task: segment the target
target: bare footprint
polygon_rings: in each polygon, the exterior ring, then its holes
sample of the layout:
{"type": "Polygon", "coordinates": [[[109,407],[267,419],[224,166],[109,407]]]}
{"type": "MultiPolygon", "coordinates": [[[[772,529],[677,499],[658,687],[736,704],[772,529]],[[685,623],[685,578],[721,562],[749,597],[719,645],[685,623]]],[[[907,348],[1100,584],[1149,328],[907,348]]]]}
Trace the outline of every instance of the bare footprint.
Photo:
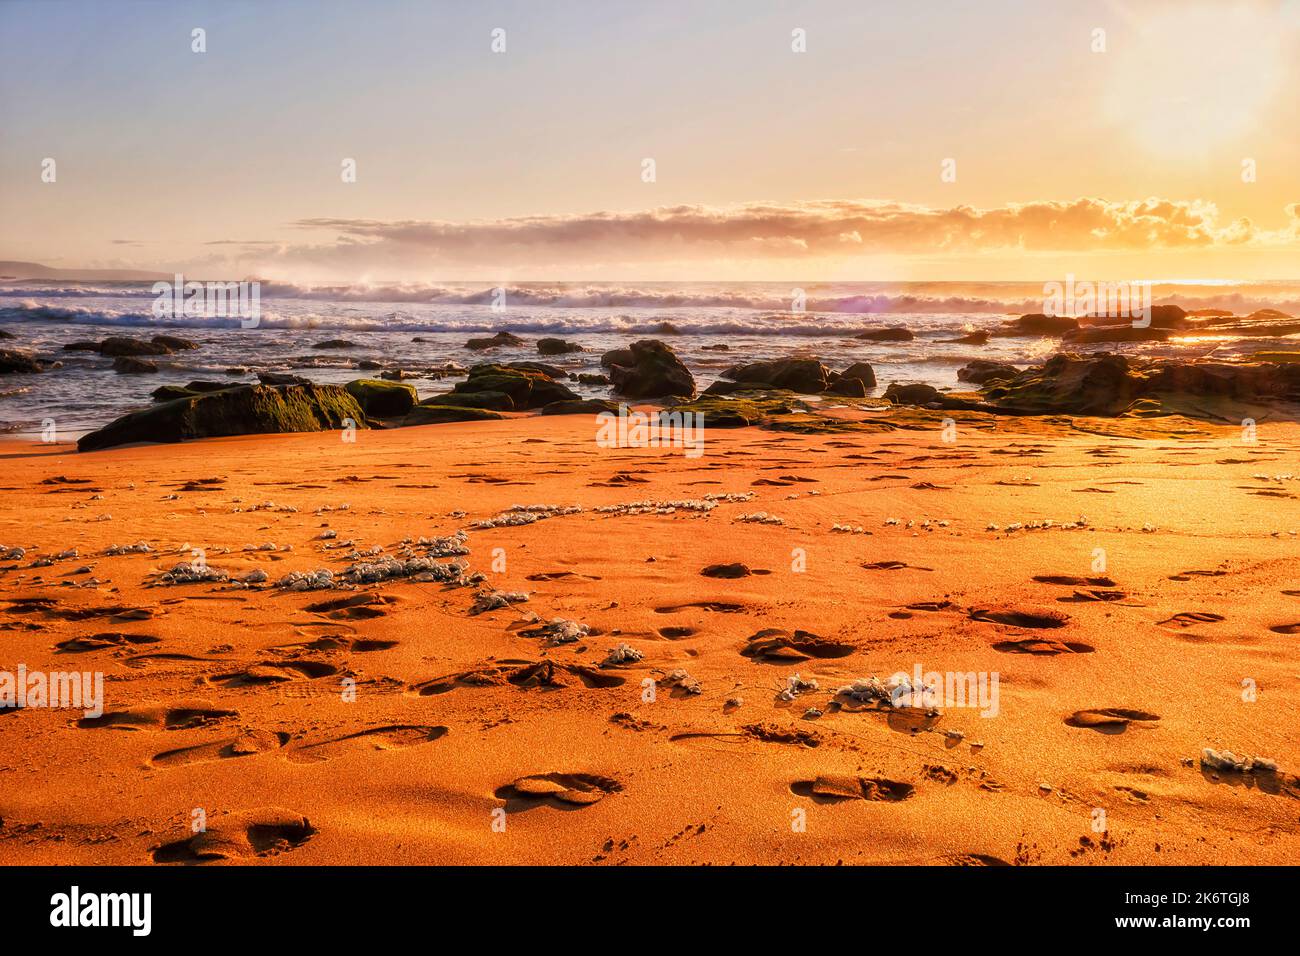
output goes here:
{"type": "Polygon", "coordinates": [[[1049,656],[1073,653],[1091,653],[1095,650],[1094,646],[1079,642],[1063,642],[1048,638],[1027,638],[1020,640],[999,642],[992,645],[993,649],[1001,652],[1049,656]]]}
{"type": "Polygon", "coordinates": [[[898,802],[911,798],[916,793],[913,785],[884,778],[829,775],[821,775],[810,781],[799,781],[791,785],[790,790],[797,795],[811,797],[819,802],[837,802],[857,799],[875,802],[898,802]]]}
{"type": "Polygon", "coordinates": [[[368,750],[383,751],[403,749],[439,739],[448,733],[449,728],[445,726],[413,725],[391,725],[361,731],[341,737],[296,747],[287,752],[287,757],[296,762],[319,762],[350,751],[368,750]]]}
{"type": "Polygon", "coordinates": [[[992,607],[971,608],[969,615],[972,620],[1003,624],[1020,628],[1043,629],[1055,629],[1065,626],[1070,620],[1069,616],[1061,612],[1053,610],[1032,610],[1006,606],[994,606],[992,607]]]}
{"type": "Polygon", "coordinates": [[[496,791],[497,798],[507,801],[507,810],[519,810],[546,803],[568,809],[587,806],[596,803],[608,795],[623,789],[622,785],[612,778],[597,775],[578,773],[556,773],[552,772],[521,777],[496,791]]]}
{"type": "Polygon", "coordinates": [[[758,660],[775,663],[790,663],[814,658],[823,659],[841,658],[851,655],[857,649],[852,645],[832,642],[809,632],[797,630],[792,633],[778,629],[763,629],[751,636],[741,654],[758,660]]]}
{"type": "Polygon", "coordinates": [[[255,755],[280,749],[289,741],[289,734],[281,732],[273,732],[257,729],[249,729],[235,737],[162,752],[151,758],[148,765],[156,767],[180,766],[255,755]]]}
{"type": "Polygon", "coordinates": [[[1122,734],[1133,723],[1148,725],[1160,720],[1159,715],[1139,710],[1116,708],[1104,708],[1077,711],[1063,721],[1069,726],[1090,729],[1109,734],[1122,734]]]}
{"type": "Polygon", "coordinates": [[[161,639],[153,636],[112,632],[107,632],[61,641],[55,645],[57,653],[83,653],[110,648],[118,648],[159,643],[161,639]]]}
{"type": "Polygon", "coordinates": [[[77,727],[87,729],[146,730],[151,729],[174,730],[193,729],[240,715],[236,710],[214,708],[205,701],[193,701],[164,706],[143,707],[107,712],[97,717],[85,717],[77,721],[77,727]]]}
{"type": "Polygon", "coordinates": [[[199,864],[224,859],[234,860],[274,855],[292,850],[302,845],[318,832],[304,816],[275,808],[236,813],[213,824],[206,830],[182,840],[162,845],[152,850],[152,857],[155,863],[199,864]]]}
{"type": "Polygon", "coordinates": [[[1225,618],[1221,615],[1210,612],[1181,612],[1157,623],[1161,626],[1184,628],[1192,627],[1199,624],[1223,622],[1225,618]]]}

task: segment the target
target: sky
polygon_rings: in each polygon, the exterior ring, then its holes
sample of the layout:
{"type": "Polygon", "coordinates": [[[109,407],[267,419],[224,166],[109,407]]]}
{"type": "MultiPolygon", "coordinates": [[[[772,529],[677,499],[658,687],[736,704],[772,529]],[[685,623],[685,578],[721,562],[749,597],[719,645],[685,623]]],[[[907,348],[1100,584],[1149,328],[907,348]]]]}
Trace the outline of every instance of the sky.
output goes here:
{"type": "Polygon", "coordinates": [[[64,267],[178,270],[204,278],[266,277],[299,281],[600,280],[1035,280],[1069,273],[1099,279],[1300,279],[1300,0],[985,0],[981,2],[829,0],[439,2],[0,0],[0,258],[64,267]],[[195,28],[205,31],[206,52],[193,51],[195,28]]]}

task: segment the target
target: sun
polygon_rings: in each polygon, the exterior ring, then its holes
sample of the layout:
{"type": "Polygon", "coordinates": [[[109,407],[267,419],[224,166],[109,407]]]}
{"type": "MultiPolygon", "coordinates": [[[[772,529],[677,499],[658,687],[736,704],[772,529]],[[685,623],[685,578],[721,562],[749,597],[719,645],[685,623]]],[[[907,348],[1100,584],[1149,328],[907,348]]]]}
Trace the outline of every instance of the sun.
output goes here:
{"type": "Polygon", "coordinates": [[[1103,65],[1108,74],[1103,101],[1107,116],[1149,151],[1172,156],[1192,155],[1236,141],[1247,147],[1266,110],[1283,89],[1287,69],[1286,48],[1293,25],[1253,8],[1222,5],[1195,6],[1183,4],[1136,15],[1131,30],[1114,32],[1105,55],[1114,61],[1103,65]]]}

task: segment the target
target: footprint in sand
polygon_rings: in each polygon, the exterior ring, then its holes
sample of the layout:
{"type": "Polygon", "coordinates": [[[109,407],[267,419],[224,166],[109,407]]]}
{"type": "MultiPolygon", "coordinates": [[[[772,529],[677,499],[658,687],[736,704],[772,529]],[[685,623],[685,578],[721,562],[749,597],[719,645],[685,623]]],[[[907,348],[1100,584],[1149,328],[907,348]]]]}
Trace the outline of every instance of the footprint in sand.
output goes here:
{"type": "Polygon", "coordinates": [[[396,598],[372,592],[367,592],[342,598],[310,604],[303,609],[309,612],[325,615],[332,619],[340,620],[349,619],[371,619],[388,615],[387,605],[396,604],[396,598]]]}
{"type": "Polygon", "coordinates": [[[110,648],[120,648],[129,646],[159,643],[161,639],[153,636],[111,632],[107,632],[62,641],[54,645],[57,653],[83,653],[110,648]]]}
{"type": "Polygon", "coordinates": [[[747,577],[751,575],[766,575],[772,573],[768,570],[762,569],[752,569],[742,563],[735,563],[710,565],[700,571],[701,576],[720,579],[737,579],[747,577]]]}
{"type": "Polygon", "coordinates": [[[691,636],[697,633],[697,629],[689,626],[665,626],[657,630],[658,636],[671,640],[676,640],[691,636]]]}
{"type": "Polygon", "coordinates": [[[602,579],[599,576],[587,575],[569,571],[556,571],[554,572],[541,572],[527,576],[526,580],[533,581],[546,582],[560,580],[578,580],[597,581],[602,579]]]}
{"type": "Polygon", "coordinates": [[[857,649],[852,645],[833,642],[806,631],[797,630],[792,633],[779,629],[770,628],[761,630],[751,636],[740,654],[762,661],[781,664],[806,660],[811,658],[826,659],[842,658],[851,655],[857,649]]]}
{"type": "Polygon", "coordinates": [[[1064,642],[1046,638],[1027,638],[1020,640],[999,642],[992,645],[993,649],[1001,652],[1047,656],[1075,653],[1091,653],[1095,650],[1094,646],[1079,642],[1064,642]]]}
{"type": "Polygon", "coordinates": [[[294,762],[320,762],[345,753],[369,750],[380,751],[398,750],[437,740],[448,733],[449,728],[445,726],[413,725],[391,725],[361,731],[341,737],[296,747],[287,752],[287,757],[294,762]]]}
{"type": "Polygon", "coordinates": [[[874,802],[900,802],[915,796],[915,787],[910,784],[877,777],[864,777],[829,775],[820,775],[811,781],[797,781],[789,787],[796,795],[810,797],[817,802],[832,803],[850,800],[864,800],[874,802]]]}
{"type": "Polygon", "coordinates": [[[1115,588],[1117,583],[1108,577],[1086,577],[1067,575],[1044,574],[1046,575],[1036,575],[1031,579],[1036,582],[1062,586],[1104,588],[1115,588]]]}
{"type": "Polygon", "coordinates": [[[861,565],[864,569],[871,570],[892,570],[909,569],[921,571],[933,571],[933,568],[917,566],[913,566],[901,561],[893,560],[869,563],[865,563],[861,565]]]}
{"type": "Polygon", "coordinates": [[[656,613],[665,614],[696,608],[718,613],[738,613],[746,610],[744,605],[736,603],[709,601],[701,601],[677,605],[658,607],[654,609],[656,613]]]}
{"type": "Polygon", "coordinates": [[[1226,619],[1221,615],[1210,612],[1181,612],[1157,623],[1161,626],[1183,628],[1189,628],[1201,624],[1222,622],[1226,619]]]}
{"type": "Polygon", "coordinates": [[[163,664],[204,664],[213,663],[214,659],[179,653],[164,653],[158,652],[135,655],[125,658],[122,662],[127,666],[138,669],[163,664]]]}
{"type": "Polygon", "coordinates": [[[986,854],[966,853],[968,854],[956,854],[943,858],[949,865],[962,867],[1005,866],[1013,865],[998,857],[986,854]]]}
{"type": "Polygon", "coordinates": [[[1125,732],[1131,724],[1136,723],[1145,727],[1160,720],[1160,715],[1139,710],[1116,708],[1104,708],[1077,711],[1064,720],[1067,726],[1090,729],[1109,734],[1120,734],[1125,732]]]}
{"type": "Polygon", "coordinates": [[[507,802],[507,812],[513,812],[544,804],[566,809],[573,809],[594,804],[609,794],[623,790],[622,784],[612,778],[597,775],[578,773],[556,773],[552,772],[521,777],[496,791],[495,796],[507,802]]]}
{"type": "Polygon", "coordinates": [[[613,675],[585,665],[561,664],[548,660],[540,662],[524,661],[503,661],[478,669],[436,678],[410,686],[409,691],[419,696],[430,696],[445,693],[456,689],[510,685],[526,689],[544,688],[561,689],[571,685],[564,677],[570,675],[577,678],[585,687],[593,689],[607,689],[621,686],[626,683],[626,678],[613,675]]]}
{"type": "Polygon", "coordinates": [[[196,864],[225,859],[240,859],[268,856],[290,851],[302,845],[318,832],[304,816],[276,808],[235,813],[209,826],[207,830],[182,840],[156,847],[151,852],[153,862],[163,864],[196,864]]]}
{"type": "Polygon", "coordinates": [[[86,717],[77,721],[77,726],[86,729],[140,730],[151,729],[177,730],[198,728],[222,720],[240,716],[236,710],[215,708],[205,701],[195,701],[163,706],[143,707],[107,712],[97,717],[86,717]]]}
{"type": "Polygon", "coordinates": [[[316,651],[320,652],[341,651],[364,653],[387,650],[397,646],[399,642],[394,640],[356,638],[339,635],[325,635],[310,641],[273,647],[268,649],[273,653],[282,654],[296,654],[305,651],[316,651]]]}
{"type": "Polygon", "coordinates": [[[1276,633],[1287,635],[1300,634],[1300,623],[1294,623],[1290,624],[1283,624],[1271,626],[1270,630],[1276,633]]]}
{"type": "Polygon", "coordinates": [[[1171,575],[1168,579],[1174,581],[1185,581],[1189,580],[1193,577],[1213,577],[1224,576],[1228,572],[1221,570],[1187,570],[1175,575],[1171,575]]]}
{"type": "Polygon", "coordinates": [[[1069,616],[1061,612],[1049,609],[1033,610],[1007,606],[973,607],[969,612],[970,619],[977,621],[1002,624],[1019,628],[1042,629],[1054,629],[1064,627],[1070,620],[1069,616]]]}
{"type": "Polygon", "coordinates": [[[262,686],[292,681],[313,680],[338,674],[338,668],[324,662],[305,660],[291,660],[282,662],[260,662],[242,670],[213,676],[207,679],[211,683],[227,687],[262,686]]]}
{"type": "Polygon", "coordinates": [[[273,732],[257,729],[248,729],[237,736],[207,743],[165,751],[153,756],[148,762],[151,767],[182,766],[234,758],[251,756],[280,749],[289,741],[291,735],[281,732],[273,732]]]}

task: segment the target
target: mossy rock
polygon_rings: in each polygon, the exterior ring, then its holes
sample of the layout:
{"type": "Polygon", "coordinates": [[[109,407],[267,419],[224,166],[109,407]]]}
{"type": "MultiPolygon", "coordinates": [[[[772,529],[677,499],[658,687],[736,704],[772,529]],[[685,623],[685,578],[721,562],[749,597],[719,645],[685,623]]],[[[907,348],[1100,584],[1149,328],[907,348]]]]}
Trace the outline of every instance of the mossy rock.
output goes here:
{"type": "Polygon", "coordinates": [[[497,391],[439,394],[419,401],[419,406],[445,406],[486,409],[500,411],[515,411],[514,401],[510,395],[497,391]]]}
{"type": "Polygon", "coordinates": [[[542,415],[590,414],[594,415],[606,412],[613,414],[618,414],[620,406],[614,402],[602,399],[577,399],[575,400],[562,400],[545,405],[542,409],[542,415]]]}
{"type": "Polygon", "coordinates": [[[347,383],[344,388],[357,402],[367,416],[389,418],[405,415],[416,404],[417,398],[416,390],[413,386],[385,380],[361,379],[347,383]]]}
{"type": "Polygon", "coordinates": [[[310,384],[284,387],[249,385],[181,398],[126,415],[78,440],[78,451],[90,451],[136,442],[177,442],[191,439],[249,434],[307,432],[344,428],[350,424],[358,428],[367,428],[365,415],[353,397],[339,386],[310,384]]]}
{"type": "Polygon", "coordinates": [[[486,409],[447,405],[435,405],[421,404],[413,407],[401,422],[403,427],[411,426],[471,421],[499,420],[505,418],[500,413],[486,409]]]}

